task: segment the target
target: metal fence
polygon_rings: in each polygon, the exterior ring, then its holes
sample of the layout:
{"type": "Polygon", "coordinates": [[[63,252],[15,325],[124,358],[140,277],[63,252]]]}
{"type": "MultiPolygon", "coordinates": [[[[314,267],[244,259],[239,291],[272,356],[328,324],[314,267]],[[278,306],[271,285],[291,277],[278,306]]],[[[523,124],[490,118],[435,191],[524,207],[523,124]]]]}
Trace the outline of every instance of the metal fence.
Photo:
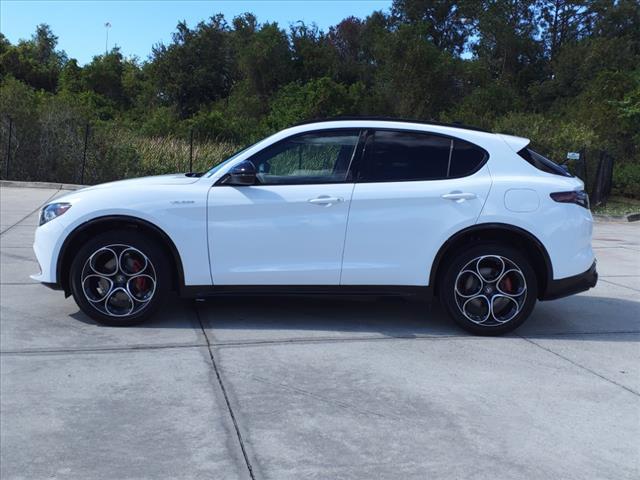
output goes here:
{"type": "MultiPolygon", "coordinates": [[[[216,152],[211,147],[207,152],[194,136],[193,130],[181,138],[171,137],[155,138],[150,142],[156,151],[149,153],[149,145],[129,145],[113,137],[119,134],[103,126],[70,118],[62,125],[53,122],[40,129],[37,135],[30,133],[28,123],[20,122],[24,132],[19,131],[18,124],[10,117],[3,117],[0,126],[1,155],[0,176],[5,179],[87,184],[98,183],[127,177],[179,171],[193,171],[196,160],[201,164],[197,167],[210,167],[235,150],[236,146],[227,143],[216,152]],[[161,158],[153,162],[141,162],[140,158],[144,155],[161,158]]],[[[612,190],[614,159],[606,151],[588,151],[584,149],[580,151],[580,159],[569,163],[570,171],[583,180],[593,205],[598,205],[606,202],[612,190]]]]}
{"type": "Polygon", "coordinates": [[[614,159],[605,152],[600,152],[598,164],[595,179],[591,193],[591,201],[593,205],[599,205],[606,202],[611,193],[613,180],[613,175],[614,159]]]}
{"type": "Polygon", "coordinates": [[[13,180],[92,184],[139,176],[192,171],[206,171],[236,151],[239,147],[234,143],[205,136],[193,131],[185,131],[181,135],[145,136],[109,122],[88,121],[75,115],[65,115],[55,112],[50,115],[44,114],[38,117],[23,115],[12,117],[0,115],[0,178],[13,180]]]}

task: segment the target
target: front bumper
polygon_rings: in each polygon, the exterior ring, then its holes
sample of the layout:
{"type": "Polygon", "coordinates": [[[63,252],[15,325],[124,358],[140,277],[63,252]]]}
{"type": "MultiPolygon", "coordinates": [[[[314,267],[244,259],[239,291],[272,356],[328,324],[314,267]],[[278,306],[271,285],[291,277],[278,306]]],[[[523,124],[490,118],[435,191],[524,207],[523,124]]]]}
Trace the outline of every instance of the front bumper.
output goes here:
{"type": "Polygon", "coordinates": [[[548,284],[544,293],[540,298],[540,300],[552,300],[572,295],[593,288],[597,284],[598,276],[596,268],[596,262],[594,261],[590,268],[586,271],[580,274],[571,277],[555,280],[553,280],[548,284]]]}
{"type": "Polygon", "coordinates": [[[53,284],[60,283],[60,279],[57,276],[57,263],[58,257],[62,243],[65,237],[64,232],[64,226],[57,219],[54,220],[36,228],[33,248],[36,259],[40,268],[40,272],[31,276],[31,278],[39,282],[53,284]]]}

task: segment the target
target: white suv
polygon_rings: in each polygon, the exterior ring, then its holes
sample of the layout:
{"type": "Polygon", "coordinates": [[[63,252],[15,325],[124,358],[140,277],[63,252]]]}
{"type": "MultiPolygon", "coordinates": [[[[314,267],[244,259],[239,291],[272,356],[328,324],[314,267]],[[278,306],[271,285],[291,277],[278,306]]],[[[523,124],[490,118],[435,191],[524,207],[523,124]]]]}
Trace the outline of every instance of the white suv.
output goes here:
{"type": "Polygon", "coordinates": [[[561,297],[592,288],[598,280],[591,246],[592,218],[582,182],[551,161],[529,149],[527,139],[461,127],[416,122],[359,118],[302,124],[277,133],[237,153],[205,174],[167,175],[121,181],[86,188],[61,197],[43,208],[34,248],[42,272],[31,277],[71,295],[85,314],[106,325],[129,325],[150,317],[171,288],[190,298],[233,293],[294,293],[399,294],[430,298],[435,294],[451,317],[462,327],[476,334],[500,334],[516,328],[528,317],[536,301],[561,297]]]}

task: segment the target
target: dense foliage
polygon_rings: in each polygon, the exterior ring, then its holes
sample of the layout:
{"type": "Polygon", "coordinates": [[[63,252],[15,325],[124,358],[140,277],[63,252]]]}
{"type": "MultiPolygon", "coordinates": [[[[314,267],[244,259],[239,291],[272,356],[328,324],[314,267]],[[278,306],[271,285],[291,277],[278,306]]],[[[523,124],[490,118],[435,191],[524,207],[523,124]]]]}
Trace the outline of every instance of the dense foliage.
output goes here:
{"type": "Polygon", "coordinates": [[[82,66],[56,48],[57,38],[47,25],[40,25],[31,39],[12,44],[0,35],[2,176],[6,171],[9,119],[12,124],[10,177],[77,181],[85,143],[86,127],[89,123],[87,182],[132,175],[186,169],[191,131],[196,139],[196,165],[202,168],[221,159],[237,146],[304,119],[342,115],[378,115],[460,122],[532,138],[541,151],[562,160],[568,151],[582,150],[595,159],[594,151],[605,150],[616,159],[616,192],[640,197],[640,3],[636,0],[395,0],[389,13],[375,12],[365,19],[347,18],[324,33],[313,25],[297,23],[286,29],[274,23],[261,23],[249,12],[228,22],[219,14],[193,27],[179,22],[171,42],[154,46],[147,61],[123,57],[118,47],[82,66]]]}

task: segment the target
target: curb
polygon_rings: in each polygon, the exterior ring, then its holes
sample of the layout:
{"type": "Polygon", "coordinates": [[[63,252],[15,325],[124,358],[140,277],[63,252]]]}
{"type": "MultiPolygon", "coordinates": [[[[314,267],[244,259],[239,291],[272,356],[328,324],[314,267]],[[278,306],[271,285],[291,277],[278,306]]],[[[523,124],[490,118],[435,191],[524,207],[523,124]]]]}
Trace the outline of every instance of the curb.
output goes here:
{"type": "Polygon", "coordinates": [[[25,188],[44,188],[48,189],[69,190],[76,190],[81,189],[86,187],[85,185],[69,184],[62,183],[40,182],[22,181],[0,180],[0,186],[4,187],[25,188]]]}
{"type": "Polygon", "coordinates": [[[593,214],[593,219],[600,222],[619,223],[626,223],[640,221],[640,213],[631,214],[619,216],[606,215],[598,214],[593,214]]]}

